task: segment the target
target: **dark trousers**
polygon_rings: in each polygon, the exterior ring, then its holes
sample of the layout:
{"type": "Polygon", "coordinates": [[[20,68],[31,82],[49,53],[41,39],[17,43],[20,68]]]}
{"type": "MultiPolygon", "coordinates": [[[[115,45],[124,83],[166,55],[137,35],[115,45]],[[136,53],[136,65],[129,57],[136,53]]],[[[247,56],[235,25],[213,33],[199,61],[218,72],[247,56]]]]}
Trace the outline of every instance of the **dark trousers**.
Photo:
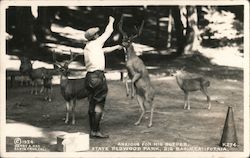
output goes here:
{"type": "Polygon", "coordinates": [[[108,89],[105,76],[103,71],[100,71],[99,70],[92,72],[88,72],[86,76],[86,88],[88,89],[89,93],[88,100],[89,98],[89,112],[88,110],[89,116],[90,130],[93,131],[100,131],[100,122],[104,108],[105,103],[108,90],[108,89]]]}

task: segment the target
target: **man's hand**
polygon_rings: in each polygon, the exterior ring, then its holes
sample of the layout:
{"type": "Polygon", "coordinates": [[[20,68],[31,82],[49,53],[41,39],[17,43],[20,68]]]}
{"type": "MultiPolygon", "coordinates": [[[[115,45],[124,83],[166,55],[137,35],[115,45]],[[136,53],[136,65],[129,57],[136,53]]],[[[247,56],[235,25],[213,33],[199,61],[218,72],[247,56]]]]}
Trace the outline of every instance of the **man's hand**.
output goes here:
{"type": "Polygon", "coordinates": [[[105,42],[111,35],[114,30],[113,26],[115,19],[111,16],[109,16],[109,22],[105,29],[104,33],[102,35],[95,40],[99,41],[100,44],[101,42],[101,46],[102,48],[105,42]]]}
{"type": "Polygon", "coordinates": [[[123,46],[119,45],[117,47],[118,50],[122,50],[123,48],[123,46]]]}
{"type": "Polygon", "coordinates": [[[111,16],[109,16],[109,20],[110,22],[114,22],[116,20],[111,16]]]}

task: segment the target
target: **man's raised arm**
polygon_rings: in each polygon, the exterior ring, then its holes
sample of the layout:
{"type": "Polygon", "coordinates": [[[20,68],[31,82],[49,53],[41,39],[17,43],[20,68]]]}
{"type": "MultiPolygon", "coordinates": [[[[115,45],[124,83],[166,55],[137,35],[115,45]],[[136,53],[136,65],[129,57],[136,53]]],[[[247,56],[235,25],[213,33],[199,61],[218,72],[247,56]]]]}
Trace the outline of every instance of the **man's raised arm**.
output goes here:
{"type": "Polygon", "coordinates": [[[120,45],[114,45],[116,46],[107,47],[103,48],[104,53],[109,53],[116,50],[120,50],[124,48],[120,45]]]}
{"type": "Polygon", "coordinates": [[[107,26],[106,27],[105,31],[97,40],[104,44],[106,40],[110,37],[114,29],[113,28],[113,24],[115,19],[111,16],[109,18],[109,22],[107,26]]]}

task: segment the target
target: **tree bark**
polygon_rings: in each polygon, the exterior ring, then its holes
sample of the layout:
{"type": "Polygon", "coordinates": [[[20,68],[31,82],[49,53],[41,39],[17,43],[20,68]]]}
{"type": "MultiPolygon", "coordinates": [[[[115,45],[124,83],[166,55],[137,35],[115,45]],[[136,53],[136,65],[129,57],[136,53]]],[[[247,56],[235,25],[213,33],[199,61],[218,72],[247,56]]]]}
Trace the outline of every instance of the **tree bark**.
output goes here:
{"type": "Polygon", "coordinates": [[[172,12],[170,8],[169,10],[168,23],[168,27],[167,42],[167,48],[170,48],[171,46],[172,32],[172,12]]]}
{"type": "Polygon", "coordinates": [[[175,32],[176,38],[177,51],[176,55],[181,55],[183,52],[185,41],[185,40],[183,32],[184,27],[183,26],[181,19],[180,10],[178,6],[173,6],[172,9],[172,14],[174,21],[175,32]]]}
{"type": "Polygon", "coordinates": [[[198,26],[198,21],[197,8],[194,6],[188,6],[186,7],[187,11],[187,21],[186,38],[186,44],[184,48],[184,54],[192,54],[199,49],[201,41],[200,43],[200,36],[198,26]]]}
{"type": "Polygon", "coordinates": [[[38,9],[38,16],[36,22],[36,33],[38,38],[40,42],[43,42],[46,38],[46,36],[51,34],[51,25],[52,21],[54,18],[56,11],[53,7],[47,7],[39,6],[38,9]]]}
{"type": "Polygon", "coordinates": [[[13,43],[16,43],[17,47],[24,48],[28,47],[33,44],[32,43],[36,42],[36,40],[34,32],[34,19],[31,12],[31,8],[29,7],[17,7],[19,8],[15,8],[16,16],[16,29],[14,33],[13,34],[13,39],[15,42],[13,43]]]}

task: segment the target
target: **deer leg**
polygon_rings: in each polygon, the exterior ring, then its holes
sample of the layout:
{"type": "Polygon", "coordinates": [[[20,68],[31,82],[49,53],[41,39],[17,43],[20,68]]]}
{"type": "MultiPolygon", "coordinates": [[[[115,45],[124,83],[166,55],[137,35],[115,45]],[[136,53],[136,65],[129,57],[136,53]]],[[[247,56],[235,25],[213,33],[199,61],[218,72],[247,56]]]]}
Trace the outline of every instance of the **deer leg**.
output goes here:
{"type": "Polygon", "coordinates": [[[105,115],[103,111],[102,115],[101,120],[104,120],[104,115],[105,115]]]}
{"type": "Polygon", "coordinates": [[[22,83],[23,81],[22,85],[24,86],[27,86],[27,81],[26,76],[23,76],[23,80],[22,83]]]}
{"type": "Polygon", "coordinates": [[[52,93],[52,88],[49,88],[48,91],[48,101],[51,102],[53,100],[51,99],[52,93]]]}
{"type": "Polygon", "coordinates": [[[74,125],[76,121],[75,120],[75,109],[76,103],[76,99],[73,100],[72,111],[72,124],[74,125]]]}
{"type": "Polygon", "coordinates": [[[43,93],[45,88],[44,85],[45,84],[45,80],[43,78],[42,82],[42,86],[40,90],[40,93],[43,93]]]}
{"type": "Polygon", "coordinates": [[[134,82],[131,82],[131,98],[134,98],[135,94],[135,89],[134,82]]]}
{"type": "Polygon", "coordinates": [[[130,91],[128,83],[128,76],[125,77],[125,82],[126,92],[127,98],[130,94],[130,91]]]}
{"type": "Polygon", "coordinates": [[[20,85],[23,86],[24,84],[24,75],[21,76],[21,81],[20,85]]]}
{"type": "Polygon", "coordinates": [[[48,89],[46,87],[44,90],[44,99],[47,100],[48,98],[48,89]]]}
{"type": "Polygon", "coordinates": [[[31,94],[35,93],[34,92],[34,81],[32,81],[31,84],[31,94]]]}
{"type": "Polygon", "coordinates": [[[187,101],[188,95],[185,91],[184,94],[184,109],[188,108],[187,107],[187,101]]]}
{"type": "Polygon", "coordinates": [[[44,86],[42,86],[40,90],[40,93],[43,93],[45,90],[44,86]]]}
{"type": "Polygon", "coordinates": [[[25,80],[25,85],[28,86],[29,84],[29,79],[26,75],[25,80]]]}
{"type": "Polygon", "coordinates": [[[37,90],[38,82],[36,81],[34,82],[35,88],[35,95],[37,95],[38,94],[37,90]]]}
{"type": "Polygon", "coordinates": [[[207,97],[208,109],[209,111],[211,109],[211,105],[210,96],[209,96],[206,88],[202,88],[204,89],[201,89],[202,93],[207,97]]]}
{"type": "Polygon", "coordinates": [[[131,81],[132,93],[131,91],[132,95],[131,97],[134,97],[135,95],[135,83],[141,76],[141,74],[139,73],[135,73],[131,81]]]}
{"type": "Polygon", "coordinates": [[[154,103],[153,105],[152,101],[150,101],[149,104],[151,108],[150,115],[150,121],[148,125],[149,128],[152,127],[153,116],[154,110],[154,103]]]}
{"type": "Polygon", "coordinates": [[[187,94],[187,104],[188,108],[186,109],[190,110],[189,95],[188,91],[187,94]]]}
{"type": "Polygon", "coordinates": [[[136,95],[138,103],[139,104],[142,111],[140,116],[138,120],[134,125],[136,125],[136,126],[140,124],[141,121],[143,116],[144,116],[145,112],[144,99],[142,96],[138,95],[136,95]]]}
{"type": "Polygon", "coordinates": [[[68,101],[66,101],[66,114],[65,123],[67,124],[69,120],[69,114],[70,106],[70,102],[68,101]]]}

